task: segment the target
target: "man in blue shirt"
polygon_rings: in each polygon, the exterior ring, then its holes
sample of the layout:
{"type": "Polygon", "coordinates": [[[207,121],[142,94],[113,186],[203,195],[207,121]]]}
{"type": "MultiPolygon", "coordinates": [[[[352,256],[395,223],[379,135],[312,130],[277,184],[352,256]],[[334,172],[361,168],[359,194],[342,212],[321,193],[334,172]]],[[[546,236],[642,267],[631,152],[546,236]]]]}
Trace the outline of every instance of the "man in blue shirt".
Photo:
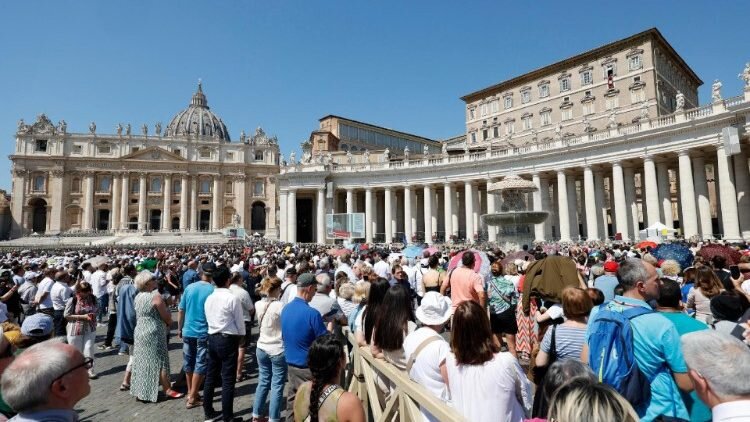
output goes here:
{"type": "Polygon", "coordinates": [[[196,261],[192,260],[187,263],[188,269],[183,273],[182,278],[182,282],[183,292],[191,284],[195,282],[200,281],[200,278],[196,270],[198,265],[196,261]]]}
{"type": "Polygon", "coordinates": [[[287,402],[287,421],[294,422],[294,401],[297,390],[303,383],[312,379],[312,375],[307,365],[307,357],[310,345],[318,337],[327,333],[327,331],[320,313],[309,305],[317,290],[317,283],[314,276],[310,273],[303,273],[297,280],[297,296],[283,308],[281,316],[281,327],[286,359],[288,367],[287,402]]]}
{"type": "Polygon", "coordinates": [[[178,321],[178,336],[183,339],[183,368],[185,372],[188,391],[187,398],[187,408],[197,407],[202,405],[199,398],[199,390],[205,376],[207,368],[208,336],[208,325],[205,312],[205,301],[214,290],[214,286],[211,284],[213,275],[216,270],[216,265],[210,262],[203,265],[203,275],[200,281],[189,284],[182,295],[179,306],[178,321]]]}
{"type": "MultiPolygon", "coordinates": [[[[647,406],[636,409],[643,422],[653,421],[660,415],[689,419],[688,413],[680,395],[680,390],[688,392],[694,388],[688,375],[680,344],[680,337],[673,323],[660,313],[652,312],[630,320],[633,332],[633,346],[635,358],[641,371],[651,383],[651,399],[647,406]]],[[[626,309],[638,306],[651,309],[647,302],[659,298],[660,282],[655,268],[650,264],[639,259],[625,259],[620,265],[617,274],[624,291],[622,296],[616,295],[613,300],[602,305],[616,312],[622,312],[626,309]]],[[[581,358],[587,364],[589,352],[588,345],[592,324],[596,319],[599,308],[595,306],[590,314],[588,328],[581,358]]]]}

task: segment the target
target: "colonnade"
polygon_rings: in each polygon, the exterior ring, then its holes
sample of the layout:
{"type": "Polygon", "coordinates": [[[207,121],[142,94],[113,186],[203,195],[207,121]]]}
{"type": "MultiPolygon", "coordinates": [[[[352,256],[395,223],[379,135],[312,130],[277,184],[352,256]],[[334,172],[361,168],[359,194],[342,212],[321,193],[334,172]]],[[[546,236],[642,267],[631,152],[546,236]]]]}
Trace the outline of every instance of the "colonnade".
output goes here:
{"type": "MultiPolygon", "coordinates": [[[[677,229],[684,238],[708,238],[721,237],[729,240],[750,239],[750,173],[746,151],[728,157],[722,144],[714,148],[666,154],[646,155],[642,158],[602,163],[583,162],[580,166],[541,171],[519,172],[520,176],[532,181],[540,190],[527,196],[528,209],[551,212],[547,221],[534,227],[535,239],[567,241],[615,239],[625,241],[638,241],[640,230],[660,222],[670,229],[677,229]]],[[[501,197],[487,192],[487,184],[504,177],[501,171],[496,177],[491,170],[480,177],[475,176],[459,181],[443,180],[411,182],[407,179],[400,186],[346,186],[344,180],[332,195],[333,201],[327,202],[325,187],[309,188],[282,188],[280,192],[281,210],[281,239],[289,242],[306,241],[325,242],[325,213],[364,212],[365,219],[365,242],[408,241],[419,240],[429,243],[465,239],[480,239],[499,240],[497,229],[483,224],[481,215],[502,209],[501,197]],[[314,239],[297,239],[297,198],[301,196],[311,197],[315,202],[314,239]]]]}

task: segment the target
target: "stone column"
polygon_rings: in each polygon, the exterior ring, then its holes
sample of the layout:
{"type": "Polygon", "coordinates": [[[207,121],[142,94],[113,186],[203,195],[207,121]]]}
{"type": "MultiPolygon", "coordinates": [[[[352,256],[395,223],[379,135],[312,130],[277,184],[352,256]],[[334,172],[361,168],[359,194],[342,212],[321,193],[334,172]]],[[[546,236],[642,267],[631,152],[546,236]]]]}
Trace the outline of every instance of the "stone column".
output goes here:
{"type": "Polygon", "coordinates": [[[234,195],[236,202],[236,211],[240,218],[240,227],[242,227],[249,231],[250,229],[250,224],[248,224],[247,214],[245,201],[246,193],[246,181],[247,179],[245,175],[239,175],[234,177],[234,187],[235,185],[234,195]]]}
{"type": "Polygon", "coordinates": [[[124,172],[122,176],[121,189],[121,201],[120,203],[121,207],[119,216],[120,218],[120,230],[126,230],[130,229],[128,224],[129,218],[130,176],[130,173],[124,172]]]}
{"type": "Polygon", "coordinates": [[[373,239],[373,212],[372,208],[373,204],[373,193],[371,187],[367,187],[365,190],[365,243],[372,243],[373,239]]]}
{"type": "Polygon", "coordinates": [[[430,185],[426,185],[423,187],[424,205],[423,209],[424,213],[425,242],[431,245],[433,243],[432,236],[434,228],[432,226],[432,204],[434,197],[434,193],[432,188],[430,185]]]}
{"type": "Polygon", "coordinates": [[[385,243],[391,243],[393,240],[393,205],[392,196],[393,192],[391,187],[386,187],[384,191],[384,214],[385,236],[385,243]]]}
{"type": "Polygon", "coordinates": [[[354,205],[354,192],[352,188],[348,188],[346,191],[346,213],[350,214],[355,212],[354,205]]]}
{"type": "MultiPolygon", "coordinates": [[[[487,214],[492,214],[496,212],[496,195],[490,192],[489,186],[492,181],[488,179],[487,184],[487,191],[486,195],[487,203],[487,214]]],[[[497,242],[497,227],[492,225],[487,225],[488,235],[488,240],[491,242],[497,242]]],[[[535,191],[535,195],[537,194],[535,191]]]]}
{"type": "Polygon", "coordinates": [[[373,191],[371,195],[371,204],[370,208],[371,212],[371,226],[373,241],[375,241],[375,237],[378,232],[378,203],[377,192],[373,191]]]}
{"type": "Polygon", "coordinates": [[[18,169],[14,169],[12,173],[13,177],[12,192],[12,198],[14,198],[11,202],[12,219],[11,238],[17,238],[23,236],[24,230],[24,205],[27,201],[26,192],[26,186],[28,177],[28,173],[26,170],[18,169]]]}
{"type": "Polygon", "coordinates": [[[163,181],[163,203],[161,231],[163,232],[167,232],[171,231],[171,206],[172,201],[171,197],[172,189],[171,181],[172,183],[171,174],[165,174],[163,181]]]}
{"type": "Polygon", "coordinates": [[[181,176],[180,208],[180,231],[183,232],[187,231],[189,227],[188,202],[189,201],[188,196],[190,189],[189,177],[186,173],[181,176]]]}
{"type": "Polygon", "coordinates": [[[600,171],[596,171],[594,174],[594,196],[596,211],[597,227],[598,229],[597,236],[602,239],[606,239],[608,237],[607,228],[607,209],[605,205],[604,184],[604,174],[600,171]]]}
{"type": "Polygon", "coordinates": [[[684,238],[689,239],[694,236],[698,235],[698,228],[693,177],[693,172],[691,166],[691,160],[687,150],[683,150],[678,153],[680,191],[680,204],[682,211],[682,219],[680,222],[684,238]]]}
{"type": "Polygon", "coordinates": [[[619,161],[613,162],[611,185],[614,195],[615,223],[615,233],[620,233],[623,241],[629,241],[630,239],[628,232],[628,219],[627,210],[628,208],[626,199],[625,184],[622,165],[619,161]]]}
{"type": "Polygon", "coordinates": [[[120,217],[121,203],[122,195],[120,191],[121,189],[121,184],[122,180],[117,173],[113,173],[111,177],[112,182],[111,185],[111,197],[110,230],[119,230],[120,217]]]}
{"type": "Polygon", "coordinates": [[[550,194],[550,190],[549,179],[545,178],[540,178],[541,200],[541,210],[549,212],[548,217],[544,223],[542,223],[543,231],[543,237],[537,240],[551,240],[552,215],[552,211],[550,194]]]}
{"type": "Polygon", "coordinates": [[[467,243],[472,243],[474,240],[474,235],[476,231],[473,218],[474,212],[473,186],[471,181],[466,181],[464,185],[464,189],[466,224],[466,239],[467,243]]]}
{"type": "Polygon", "coordinates": [[[642,182],[647,212],[647,222],[644,224],[648,227],[660,221],[660,206],[657,181],[657,177],[653,157],[647,155],[644,159],[644,171],[642,177],[642,182]]]}
{"type": "Polygon", "coordinates": [[[451,236],[453,233],[453,205],[452,201],[455,199],[455,195],[453,193],[453,188],[449,182],[445,182],[443,186],[444,192],[444,215],[445,237],[444,241],[447,243],[451,241],[451,236]]]}
{"type": "Polygon", "coordinates": [[[703,239],[713,239],[713,229],[712,220],[710,199],[705,168],[705,158],[701,155],[693,157],[692,167],[693,175],[693,181],[697,207],[700,234],[703,239]]]}
{"type": "Polygon", "coordinates": [[[594,175],[591,166],[589,165],[584,167],[584,190],[587,235],[587,240],[599,240],[599,235],[596,200],[595,195],[592,193],[595,192],[594,183],[594,175]]]}
{"type": "Polygon", "coordinates": [[[404,228],[407,243],[411,243],[413,233],[412,218],[412,193],[411,186],[404,186],[404,228]]]}
{"type": "Polygon", "coordinates": [[[138,230],[146,230],[148,226],[147,221],[147,188],[148,190],[147,181],[147,173],[140,173],[139,178],[139,189],[138,224],[138,230]]]}
{"type": "Polygon", "coordinates": [[[635,241],[639,239],[639,213],[636,196],[635,185],[635,169],[629,166],[624,168],[624,178],[625,198],[629,228],[628,232],[632,239],[635,241]]]}
{"type": "Polygon", "coordinates": [[[326,231],[325,222],[326,218],[325,205],[326,200],[325,191],[325,185],[317,188],[316,211],[316,242],[322,244],[326,243],[326,231]]]}
{"type": "Polygon", "coordinates": [[[746,240],[750,240],[750,176],[748,166],[748,157],[746,152],[743,151],[733,156],[736,185],[738,204],[738,210],[742,210],[739,214],[739,220],[742,237],[746,240]]]}
{"type": "Polygon", "coordinates": [[[717,148],[717,171],[716,178],[718,182],[718,186],[723,224],[723,239],[734,241],[741,240],[737,204],[734,175],[732,169],[731,158],[727,156],[723,144],[720,144],[717,148]]]}
{"type": "Polygon", "coordinates": [[[577,210],[577,197],[575,176],[571,175],[566,178],[568,199],[568,211],[570,224],[569,228],[570,234],[572,240],[578,240],[579,236],[579,222],[577,210]]]}
{"type": "Polygon", "coordinates": [[[282,189],[279,194],[280,211],[279,232],[280,239],[282,242],[286,242],[288,238],[288,191],[282,189]]]}
{"type": "Polygon", "coordinates": [[[288,210],[287,221],[287,241],[291,243],[296,243],[297,239],[297,223],[296,200],[296,189],[290,189],[288,193],[287,206],[288,210]]]}
{"type": "Polygon", "coordinates": [[[481,211],[481,207],[479,195],[479,183],[478,183],[472,185],[473,215],[472,213],[473,223],[474,232],[479,233],[481,230],[481,223],[479,217],[481,211]]]}
{"type": "Polygon", "coordinates": [[[92,172],[84,172],[84,193],[85,197],[83,219],[83,230],[92,230],[94,227],[94,173],[92,172]]]}
{"type": "Polygon", "coordinates": [[[558,208],[560,232],[560,242],[571,242],[570,231],[570,223],[569,214],[568,197],[566,175],[562,169],[557,172],[558,208]]]}
{"type": "Polygon", "coordinates": [[[199,215],[198,188],[198,177],[193,175],[190,179],[190,194],[191,200],[190,204],[191,206],[189,211],[190,215],[190,231],[197,231],[199,228],[199,223],[198,219],[199,215]]]}
{"type": "Polygon", "coordinates": [[[661,214],[663,218],[663,223],[670,229],[674,228],[674,221],[672,209],[671,194],[671,187],[668,163],[666,162],[660,162],[656,164],[657,170],[657,182],[659,194],[659,201],[661,205],[661,214]]]}
{"type": "Polygon", "coordinates": [[[52,170],[49,175],[49,187],[48,192],[51,197],[51,207],[47,209],[51,211],[49,225],[51,233],[61,233],[63,226],[63,219],[65,215],[63,201],[63,196],[65,195],[64,184],[64,170],[52,170]]]}
{"type": "Polygon", "coordinates": [[[222,177],[216,174],[213,178],[213,186],[211,222],[211,231],[220,231],[223,225],[222,189],[222,177]]]}
{"type": "MultiPolygon", "coordinates": [[[[533,201],[533,211],[543,211],[543,204],[543,193],[541,185],[541,180],[539,174],[536,172],[532,174],[532,181],[537,188],[537,191],[532,193],[533,201]]],[[[539,242],[545,240],[545,223],[535,224],[534,229],[535,237],[535,241],[539,242]]]]}

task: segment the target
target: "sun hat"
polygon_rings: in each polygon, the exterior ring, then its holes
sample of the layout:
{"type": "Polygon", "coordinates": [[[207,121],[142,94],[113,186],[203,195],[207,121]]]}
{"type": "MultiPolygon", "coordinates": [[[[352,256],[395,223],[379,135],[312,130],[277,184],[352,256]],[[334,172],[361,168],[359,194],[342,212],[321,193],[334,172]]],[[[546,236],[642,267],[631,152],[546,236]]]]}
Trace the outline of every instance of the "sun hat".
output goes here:
{"type": "Polygon", "coordinates": [[[451,300],[447,297],[442,295],[437,292],[427,292],[422,299],[420,306],[416,309],[416,316],[419,321],[426,325],[441,325],[448,321],[452,314],[451,300]]]}

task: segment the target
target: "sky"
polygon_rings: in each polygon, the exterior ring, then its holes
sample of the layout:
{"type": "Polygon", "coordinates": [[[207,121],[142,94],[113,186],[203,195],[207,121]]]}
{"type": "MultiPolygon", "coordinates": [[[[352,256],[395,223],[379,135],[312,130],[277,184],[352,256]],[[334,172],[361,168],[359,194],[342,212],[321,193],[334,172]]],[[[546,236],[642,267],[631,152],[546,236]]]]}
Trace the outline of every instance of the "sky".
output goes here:
{"type": "Polygon", "coordinates": [[[168,121],[188,104],[200,77],[211,110],[223,119],[235,142],[243,128],[249,134],[258,126],[279,138],[281,150],[286,156],[308,138],[322,116],[334,114],[434,139],[445,139],[464,132],[464,104],[459,97],[498,82],[656,26],[705,83],[698,91],[702,104],[709,102],[711,81],[721,79],[725,97],[742,94],[742,82],[736,77],[750,58],[747,30],[750,1],[713,2],[697,1],[560,2],[544,1],[396,1],[318,0],[296,1],[166,1],[0,1],[0,157],[0,189],[10,190],[10,162],[18,119],[31,123],[43,112],[53,121],[66,120],[69,132],[86,132],[90,122],[95,120],[98,133],[114,133],[117,123],[131,123],[134,128],[168,121]]]}

